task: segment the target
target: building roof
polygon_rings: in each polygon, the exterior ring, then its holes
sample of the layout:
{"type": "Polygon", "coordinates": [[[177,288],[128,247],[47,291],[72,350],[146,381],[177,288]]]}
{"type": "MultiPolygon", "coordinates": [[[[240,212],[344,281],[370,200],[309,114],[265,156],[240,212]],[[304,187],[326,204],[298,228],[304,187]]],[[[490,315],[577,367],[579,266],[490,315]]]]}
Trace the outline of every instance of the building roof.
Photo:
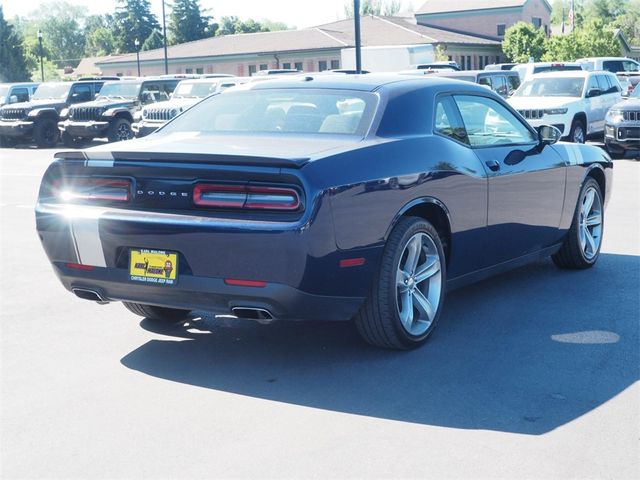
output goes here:
{"type": "MultiPolygon", "coordinates": [[[[353,20],[348,19],[299,30],[291,30],[219,36],[167,47],[169,60],[205,57],[270,54],[288,52],[297,52],[346,48],[354,46],[354,29],[353,20]]],[[[402,45],[437,43],[500,46],[499,41],[483,37],[455,32],[416,24],[414,20],[398,17],[366,16],[361,18],[361,38],[363,46],[402,45]]],[[[96,63],[102,65],[136,62],[136,54],[127,54],[102,60],[96,63]]],[[[140,62],[164,59],[163,49],[140,52],[140,62]]]]}
{"type": "MultiPolygon", "coordinates": [[[[416,15],[450,13],[468,11],[509,8],[522,7],[530,0],[458,0],[454,2],[450,0],[426,0],[424,4],[417,10],[416,15]]],[[[550,9],[547,0],[543,0],[547,5],[550,9]]]]}

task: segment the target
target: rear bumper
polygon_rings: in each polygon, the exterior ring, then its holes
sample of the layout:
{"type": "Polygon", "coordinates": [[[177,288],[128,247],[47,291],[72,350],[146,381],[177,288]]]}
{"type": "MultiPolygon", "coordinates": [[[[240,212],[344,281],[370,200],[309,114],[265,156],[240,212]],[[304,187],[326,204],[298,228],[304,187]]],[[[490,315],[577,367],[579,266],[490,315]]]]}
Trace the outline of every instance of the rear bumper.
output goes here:
{"type": "Polygon", "coordinates": [[[0,121],[0,136],[18,137],[22,137],[30,135],[33,131],[34,123],[30,121],[0,121]]]}
{"type": "Polygon", "coordinates": [[[160,123],[156,122],[154,123],[139,122],[131,124],[131,127],[136,137],[143,137],[148,135],[154,132],[159,128],[165,124],[164,122],[160,123]]]}
{"type": "Polygon", "coordinates": [[[66,133],[74,137],[91,137],[89,138],[99,137],[105,135],[109,127],[109,122],[101,121],[71,122],[69,119],[58,123],[58,128],[62,133],[66,133]]]}
{"type": "Polygon", "coordinates": [[[383,251],[381,246],[342,251],[337,249],[329,210],[320,207],[314,219],[302,219],[298,222],[245,221],[193,215],[39,203],[36,208],[36,226],[45,251],[62,283],[67,289],[82,288],[93,290],[106,300],[131,302],[228,314],[233,307],[261,308],[270,311],[274,318],[289,319],[347,320],[355,315],[368,292],[383,251]],[[132,280],[129,275],[130,251],[139,247],[178,253],[178,276],[176,285],[148,284],[132,280]],[[265,286],[253,287],[225,284],[225,279],[265,282],[265,286]],[[339,261],[353,257],[364,258],[364,263],[346,268],[339,261]],[[68,268],[67,264],[83,264],[87,269],[68,268]]]}
{"type": "Polygon", "coordinates": [[[269,283],[263,287],[251,287],[227,285],[222,278],[212,278],[189,275],[180,275],[177,284],[170,286],[160,286],[131,281],[126,269],[104,268],[97,267],[90,271],[85,271],[69,268],[63,263],[53,263],[53,267],[64,287],[69,290],[83,288],[95,291],[106,301],[124,301],[168,307],[207,311],[217,314],[229,314],[234,307],[257,308],[269,311],[275,319],[292,320],[315,320],[346,321],[353,317],[365,298],[314,295],[286,285],[275,283],[269,283]]]}

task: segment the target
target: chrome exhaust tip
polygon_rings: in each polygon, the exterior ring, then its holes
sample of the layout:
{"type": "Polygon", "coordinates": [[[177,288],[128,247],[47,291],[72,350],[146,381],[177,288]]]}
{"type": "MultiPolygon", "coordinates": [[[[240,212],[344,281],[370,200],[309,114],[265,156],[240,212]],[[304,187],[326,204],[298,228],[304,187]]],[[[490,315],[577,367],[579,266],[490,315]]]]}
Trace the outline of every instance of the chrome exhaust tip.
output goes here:
{"type": "Polygon", "coordinates": [[[260,308],[252,307],[245,307],[239,306],[231,308],[231,313],[238,318],[255,320],[260,323],[267,324],[273,322],[275,319],[273,315],[268,310],[260,308]]]}
{"type": "Polygon", "coordinates": [[[93,301],[99,304],[108,304],[110,301],[105,300],[102,296],[95,291],[90,289],[82,288],[72,288],[72,292],[78,297],[86,300],[93,301]]]}

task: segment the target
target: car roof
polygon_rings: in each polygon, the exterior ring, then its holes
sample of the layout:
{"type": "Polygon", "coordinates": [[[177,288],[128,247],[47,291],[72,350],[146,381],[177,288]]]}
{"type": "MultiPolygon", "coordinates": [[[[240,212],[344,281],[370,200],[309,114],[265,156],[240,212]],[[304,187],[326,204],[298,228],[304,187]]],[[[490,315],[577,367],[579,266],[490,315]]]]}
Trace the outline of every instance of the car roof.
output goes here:
{"type": "Polygon", "coordinates": [[[517,71],[511,70],[463,70],[459,71],[448,71],[436,72],[433,74],[440,76],[461,76],[465,75],[474,76],[480,75],[491,76],[505,75],[512,76],[516,76],[518,75],[517,71]]]}
{"type": "Polygon", "coordinates": [[[598,74],[598,75],[607,74],[614,75],[607,71],[596,71],[574,70],[570,70],[566,71],[558,71],[542,72],[531,76],[531,78],[540,78],[542,77],[547,78],[551,77],[552,78],[586,78],[590,76],[598,74]]]}
{"type": "Polygon", "coordinates": [[[40,82],[8,82],[4,83],[0,83],[0,86],[28,86],[39,85],[40,82]]]}
{"type": "Polygon", "coordinates": [[[350,90],[367,92],[371,92],[381,89],[390,90],[411,90],[421,88],[430,88],[440,91],[450,89],[478,92],[486,94],[487,89],[472,82],[462,81],[434,75],[421,76],[405,75],[394,73],[383,73],[371,74],[360,75],[320,75],[315,77],[311,74],[292,76],[284,76],[273,81],[250,83],[243,85],[252,90],[281,89],[293,88],[350,90]]]}

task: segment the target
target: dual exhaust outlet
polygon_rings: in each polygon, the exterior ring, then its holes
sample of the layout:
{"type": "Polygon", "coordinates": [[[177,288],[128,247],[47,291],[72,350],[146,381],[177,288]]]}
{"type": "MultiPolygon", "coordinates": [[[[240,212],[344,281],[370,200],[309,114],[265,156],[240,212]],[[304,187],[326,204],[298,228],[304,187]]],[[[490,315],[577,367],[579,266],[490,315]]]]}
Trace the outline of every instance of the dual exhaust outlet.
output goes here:
{"type": "MultiPolygon", "coordinates": [[[[231,308],[231,311],[233,315],[239,318],[255,320],[261,323],[270,323],[275,320],[274,316],[268,310],[260,308],[239,306],[231,308]]],[[[79,288],[72,288],[72,292],[79,298],[96,302],[99,304],[106,304],[110,302],[103,298],[99,293],[94,290],[83,288],[79,288]]]]}

